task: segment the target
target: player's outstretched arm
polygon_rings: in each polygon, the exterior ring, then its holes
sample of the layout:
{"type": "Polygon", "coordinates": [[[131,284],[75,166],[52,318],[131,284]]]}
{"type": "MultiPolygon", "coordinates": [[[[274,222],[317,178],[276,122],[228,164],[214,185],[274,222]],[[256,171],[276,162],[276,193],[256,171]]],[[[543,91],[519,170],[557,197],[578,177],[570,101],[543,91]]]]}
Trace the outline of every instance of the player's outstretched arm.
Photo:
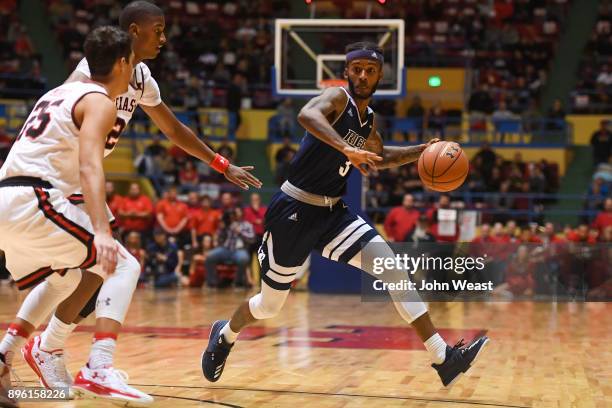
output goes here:
{"type": "Polygon", "coordinates": [[[335,130],[332,126],[332,121],[340,115],[346,106],[348,97],[344,91],[339,88],[335,87],[326,89],[322,94],[312,99],[303,107],[298,115],[298,121],[309,133],[346,155],[353,165],[356,168],[364,175],[368,175],[368,168],[374,169],[377,167],[375,162],[383,159],[370,151],[357,149],[349,145],[335,130]]]}
{"type": "MultiPolygon", "coordinates": [[[[161,131],[174,143],[191,155],[211,165],[215,159],[216,153],[196,136],[189,128],[179,121],[164,102],[154,107],[141,105],[143,109],[161,131]]],[[[254,168],[253,166],[247,166],[241,167],[230,164],[225,167],[223,172],[227,180],[235,184],[244,189],[248,189],[250,185],[259,189],[262,184],[251,172],[254,168]]]]}
{"type": "Polygon", "coordinates": [[[384,146],[381,135],[377,130],[376,121],[376,117],[375,117],[372,131],[365,144],[364,149],[382,156],[382,160],[375,165],[379,169],[397,167],[416,161],[424,150],[430,145],[439,141],[437,138],[431,139],[428,143],[410,146],[384,146]]]}
{"type": "Polygon", "coordinates": [[[97,259],[106,274],[114,273],[117,262],[118,247],[112,235],[106,210],[105,197],[105,177],[102,164],[103,160],[106,137],[114,125],[117,113],[115,105],[107,96],[100,93],[91,93],[84,96],[77,104],[74,110],[76,122],[80,123],[79,140],[79,164],[81,185],[86,208],[91,220],[94,232],[94,242],[97,252],[97,259]]]}

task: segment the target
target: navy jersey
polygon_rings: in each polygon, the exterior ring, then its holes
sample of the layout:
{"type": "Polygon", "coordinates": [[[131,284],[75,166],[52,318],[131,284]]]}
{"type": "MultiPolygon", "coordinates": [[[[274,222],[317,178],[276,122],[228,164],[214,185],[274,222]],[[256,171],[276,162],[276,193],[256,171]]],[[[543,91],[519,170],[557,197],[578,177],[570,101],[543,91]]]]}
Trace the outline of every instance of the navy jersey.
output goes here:
{"type": "MultiPolygon", "coordinates": [[[[297,187],[310,193],[332,197],[336,197],[344,195],[346,188],[346,183],[349,175],[352,170],[352,165],[345,155],[317,138],[307,131],[298,151],[290,164],[288,181],[297,187]]],[[[374,113],[371,108],[367,107],[365,118],[360,118],[357,106],[353,99],[343,87],[342,89],[347,93],[348,99],[345,108],[332,124],[337,133],[350,145],[357,148],[363,148],[373,126],[374,113]]]]}

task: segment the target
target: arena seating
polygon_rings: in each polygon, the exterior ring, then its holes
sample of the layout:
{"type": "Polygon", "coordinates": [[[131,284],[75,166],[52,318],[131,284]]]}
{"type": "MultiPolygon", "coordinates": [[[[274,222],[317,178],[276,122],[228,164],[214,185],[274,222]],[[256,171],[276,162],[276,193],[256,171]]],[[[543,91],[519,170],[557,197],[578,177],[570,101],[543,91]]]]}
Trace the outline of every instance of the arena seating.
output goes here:
{"type": "Polygon", "coordinates": [[[45,80],[41,75],[40,65],[41,61],[32,44],[26,28],[21,22],[17,13],[17,0],[8,0],[0,2],[0,98],[31,98],[40,96],[45,88],[45,80]]]}
{"type": "Polygon", "coordinates": [[[588,113],[611,114],[612,110],[612,3],[601,2],[598,18],[592,33],[591,38],[585,49],[578,75],[578,82],[572,97],[573,111],[577,113],[588,113]]]}

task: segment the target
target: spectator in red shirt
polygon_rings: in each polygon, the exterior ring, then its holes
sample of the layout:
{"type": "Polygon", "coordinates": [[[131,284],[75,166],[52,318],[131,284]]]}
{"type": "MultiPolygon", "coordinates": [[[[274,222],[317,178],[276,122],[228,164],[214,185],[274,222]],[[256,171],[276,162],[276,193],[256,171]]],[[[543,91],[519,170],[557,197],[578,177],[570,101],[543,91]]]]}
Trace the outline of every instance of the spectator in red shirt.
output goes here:
{"type": "Polygon", "coordinates": [[[603,231],[600,235],[599,237],[599,241],[602,242],[612,243],[612,225],[605,227],[603,231]]]}
{"type": "Polygon", "coordinates": [[[503,279],[503,274],[506,267],[506,262],[510,254],[507,251],[507,246],[501,242],[502,227],[501,223],[496,223],[493,228],[488,224],[484,223],[480,228],[480,235],[474,238],[469,246],[470,250],[470,255],[475,258],[480,257],[484,257],[483,261],[486,266],[483,272],[495,282],[501,282],[503,279]]]}
{"type": "Polygon", "coordinates": [[[111,181],[107,181],[105,185],[106,197],[106,202],[109,208],[116,219],[117,225],[120,226],[120,221],[118,217],[119,213],[119,209],[122,203],[123,197],[116,193],[114,183],[111,181]]]}
{"type": "Polygon", "coordinates": [[[177,240],[180,247],[189,242],[189,235],[187,231],[187,225],[189,220],[188,213],[188,208],[186,204],[177,199],[177,188],[173,186],[166,192],[166,197],[158,202],[156,206],[156,213],[157,221],[160,226],[168,235],[173,237],[177,240]]]}
{"type": "Polygon", "coordinates": [[[493,294],[505,298],[511,298],[519,296],[532,296],[534,292],[535,281],[534,280],[534,265],[530,258],[530,253],[527,245],[519,245],[517,252],[512,258],[506,270],[506,282],[498,286],[494,289],[493,294]]]}
{"type": "Polygon", "coordinates": [[[189,193],[188,192],[187,200],[186,204],[187,204],[189,216],[191,218],[193,214],[194,214],[199,211],[200,207],[201,209],[200,197],[198,193],[194,191],[193,191],[189,193]]]}
{"type": "Polygon", "coordinates": [[[252,193],[250,196],[250,205],[244,209],[244,220],[252,224],[254,229],[255,237],[254,241],[251,244],[249,249],[251,254],[256,253],[262,241],[265,228],[264,225],[265,215],[267,208],[261,205],[261,196],[257,193],[252,193]]]}
{"type": "Polygon", "coordinates": [[[591,244],[597,241],[596,237],[589,233],[589,227],[585,224],[581,224],[577,229],[569,231],[567,235],[567,240],[572,242],[583,243],[587,243],[591,244]]]}
{"type": "Polygon", "coordinates": [[[218,209],[211,208],[211,200],[209,196],[204,195],[201,200],[201,205],[196,209],[191,211],[189,227],[191,232],[191,240],[194,248],[199,247],[198,243],[202,241],[203,237],[206,235],[214,236],[217,231],[221,217],[221,213],[218,209]]]}
{"type": "Polygon", "coordinates": [[[537,236],[533,234],[533,233],[530,228],[526,228],[521,231],[520,239],[521,243],[526,243],[541,244],[543,243],[541,239],[537,236]]]}
{"type": "Polygon", "coordinates": [[[549,222],[547,222],[544,227],[544,230],[542,236],[542,241],[546,244],[554,244],[566,242],[564,238],[558,236],[555,231],[555,227],[553,223],[549,222]]]}
{"type": "Polygon", "coordinates": [[[187,160],[184,165],[179,172],[179,182],[181,186],[181,191],[184,193],[196,190],[198,186],[199,180],[199,175],[192,161],[187,160]]]}
{"type": "Polygon", "coordinates": [[[231,193],[227,192],[225,192],[221,194],[219,201],[219,209],[222,213],[223,212],[230,209],[232,212],[235,207],[235,203],[234,198],[231,193]]]}
{"type": "Polygon", "coordinates": [[[426,216],[431,223],[431,232],[434,236],[438,242],[453,242],[457,241],[459,234],[459,229],[456,222],[454,228],[455,232],[454,235],[440,235],[439,231],[438,212],[439,209],[450,209],[450,197],[445,194],[441,194],[438,202],[426,212],[426,216]]]}
{"type": "Polygon", "coordinates": [[[151,223],[153,218],[153,205],[151,199],[145,195],[141,193],[140,186],[138,183],[134,182],[130,184],[128,196],[124,197],[119,206],[118,213],[122,228],[126,232],[131,232],[136,231],[142,236],[147,235],[151,227],[151,223]]]}
{"type": "Polygon", "coordinates": [[[506,231],[504,237],[504,242],[517,242],[517,233],[518,229],[517,226],[516,221],[512,220],[508,220],[506,224],[506,231]]]}
{"type": "Polygon", "coordinates": [[[430,222],[437,222],[437,210],[441,208],[444,209],[450,209],[450,197],[445,194],[440,195],[437,203],[436,203],[430,208],[426,211],[426,215],[430,222]]]}
{"type": "Polygon", "coordinates": [[[497,240],[491,233],[491,228],[489,224],[483,224],[480,229],[480,235],[474,238],[472,241],[473,244],[484,244],[493,243],[497,242],[497,240]]]}
{"type": "Polygon", "coordinates": [[[612,198],[607,198],[604,203],[604,210],[598,213],[591,227],[598,229],[602,234],[605,228],[612,225],[612,198]]]}
{"type": "Polygon", "coordinates": [[[128,234],[125,241],[126,245],[125,246],[129,253],[133,255],[139,263],[141,267],[141,275],[139,279],[139,285],[145,283],[145,276],[144,272],[145,260],[145,251],[142,247],[141,240],[141,236],[138,232],[134,231],[128,234]]]}
{"type": "Polygon", "coordinates": [[[11,148],[15,138],[10,136],[6,131],[4,124],[0,124],[0,160],[4,160],[7,156],[11,148]]]}
{"type": "Polygon", "coordinates": [[[405,194],[403,198],[402,205],[391,209],[385,220],[384,227],[388,240],[394,242],[402,242],[405,240],[408,233],[413,230],[419,218],[420,212],[413,207],[414,203],[414,197],[410,194],[405,194]]]}
{"type": "Polygon", "coordinates": [[[245,220],[251,223],[254,228],[255,234],[259,239],[263,236],[265,228],[264,227],[264,221],[265,215],[267,208],[261,205],[261,199],[259,193],[252,193],[250,196],[250,206],[244,209],[244,216],[245,220]]]}
{"type": "Polygon", "coordinates": [[[27,33],[27,29],[23,26],[20,33],[16,39],[14,45],[14,50],[17,55],[21,57],[29,57],[33,54],[34,48],[30,39],[27,33]]]}
{"type": "Polygon", "coordinates": [[[169,154],[175,162],[182,165],[184,163],[191,158],[190,157],[190,156],[182,149],[176,145],[173,144],[171,148],[168,151],[169,154]]]}
{"type": "Polygon", "coordinates": [[[205,265],[208,257],[208,253],[213,249],[213,239],[211,235],[206,234],[202,237],[201,244],[201,252],[194,254],[194,255],[190,264],[189,275],[189,287],[202,287],[205,281],[207,273],[205,265]]]}

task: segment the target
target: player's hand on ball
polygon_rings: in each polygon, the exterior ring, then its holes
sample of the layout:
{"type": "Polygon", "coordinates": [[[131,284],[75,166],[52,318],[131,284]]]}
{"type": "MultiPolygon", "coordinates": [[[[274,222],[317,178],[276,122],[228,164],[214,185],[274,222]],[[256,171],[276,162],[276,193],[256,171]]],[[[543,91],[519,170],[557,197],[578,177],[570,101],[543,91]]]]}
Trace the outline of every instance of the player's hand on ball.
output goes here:
{"type": "Polygon", "coordinates": [[[255,168],[252,166],[243,166],[241,167],[230,164],[224,174],[226,179],[236,185],[243,189],[248,190],[250,185],[251,186],[258,188],[262,187],[262,182],[250,173],[255,168]]]}
{"type": "Polygon", "coordinates": [[[426,148],[432,145],[433,144],[441,141],[442,140],[438,138],[434,138],[430,140],[425,144],[425,148],[426,148]]]}
{"type": "Polygon", "coordinates": [[[101,265],[103,272],[108,275],[113,274],[117,266],[119,247],[117,243],[111,234],[103,232],[95,234],[94,239],[94,243],[97,253],[97,263],[101,265]]]}
{"type": "Polygon", "coordinates": [[[353,147],[347,147],[342,151],[347,157],[353,166],[359,170],[364,176],[369,176],[369,170],[376,171],[376,162],[380,162],[384,159],[375,153],[365,150],[358,149],[353,147]]]}

